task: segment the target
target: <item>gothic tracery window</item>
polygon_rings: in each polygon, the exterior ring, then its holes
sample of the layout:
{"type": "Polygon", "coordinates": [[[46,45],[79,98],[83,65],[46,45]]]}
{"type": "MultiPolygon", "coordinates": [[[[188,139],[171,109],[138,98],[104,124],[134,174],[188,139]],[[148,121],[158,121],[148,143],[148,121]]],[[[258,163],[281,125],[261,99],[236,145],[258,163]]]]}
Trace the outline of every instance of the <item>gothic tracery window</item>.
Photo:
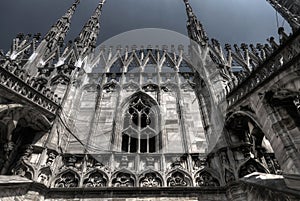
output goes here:
{"type": "Polygon", "coordinates": [[[129,104],[127,109],[123,117],[124,119],[122,137],[122,143],[121,147],[122,151],[126,152],[135,153],[137,152],[142,153],[153,153],[158,151],[159,137],[157,136],[158,124],[158,118],[157,107],[150,102],[147,98],[140,95],[134,97],[129,104]]]}

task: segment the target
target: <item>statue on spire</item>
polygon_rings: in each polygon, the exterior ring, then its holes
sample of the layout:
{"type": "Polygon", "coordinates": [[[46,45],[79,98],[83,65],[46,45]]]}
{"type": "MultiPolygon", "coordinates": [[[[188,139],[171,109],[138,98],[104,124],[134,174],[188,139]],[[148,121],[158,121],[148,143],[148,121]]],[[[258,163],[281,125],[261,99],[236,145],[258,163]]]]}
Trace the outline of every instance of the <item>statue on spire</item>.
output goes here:
{"type": "Polygon", "coordinates": [[[185,5],[188,18],[187,23],[187,27],[189,36],[192,40],[196,41],[199,45],[204,46],[207,44],[208,38],[203,26],[197,18],[193,12],[192,8],[189,2],[189,0],[184,0],[185,5]]]}
{"type": "Polygon", "coordinates": [[[80,2],[80,0],[76,0],[73,4],[61,18],[56,22],[48,32],[44,38],[48,41],[57,42],[59,42],[64,39],[70,27],[70,25],[71,19],[77,7],[80,2]]]}
{"type": "Polygon", "coordinates": [[[85,57],[86,54],[90,53],[90,52],[96,45],[97,39],[100,29],[100,23],[99,19],[102,12],[102,8],[104,3],[105,3],[105,0],[100,0],[99,4],[98,5],[93,14],[88,21],[84,26],[79,35],[75,40],[75,45],[76,45],[79,57],[85,57]]]}
{"type": "Polygon", "coordinates": [[[66,35],[69,30],[71,23],[71,19],[77,7],[80,2],[80,0],[76,0],[73,4],[66,12],[62,17],[57,20],[57,21],[51,28],[47,33],[39,45],[36,49],[35,54],[34,53],[25,65],[24,68],[30,68],[31,73],[35,74],[37,72],[37,68],[41,68],[45,66],[51,62],[55,57],[59,57],[60,47],[61,46],[62,46],[65,39],[66,35]]]}

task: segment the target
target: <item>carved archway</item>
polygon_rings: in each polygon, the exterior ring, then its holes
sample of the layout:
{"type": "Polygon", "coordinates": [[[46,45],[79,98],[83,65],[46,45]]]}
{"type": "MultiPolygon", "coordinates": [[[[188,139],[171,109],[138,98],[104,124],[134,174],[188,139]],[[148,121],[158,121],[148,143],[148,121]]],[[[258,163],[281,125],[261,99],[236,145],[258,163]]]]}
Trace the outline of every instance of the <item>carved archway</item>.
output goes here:
{"type": "Polygon", "coordinates": [[[158,172],[150,170],[149,170],[147,171],[146,171],[139,176],[139,186],[142,187],[162,187],[163,185],[163,181],[162,177],[158,172]]]}
{"type": "Polygon", "coordinates": [[[112,187],[134,187],[136,184],[136,179],[134,175],[134,174],[127,170],[123,169],[113,174],[111,178],[111,183],[112,187]]]}
{"type": "Polygon", "coordinates": [[[79,175],[74,171],[69,169],[61,173],[57,176],[56,177],[53,183],[53,187],[58,188],[70,188],[79,187],[79,183],[80,179],[79,175]]]}
{"type": "MultiPolygon", "coordinates": [[[[13,173],[12,170],[16,170],[17,166],[23,163],[27,163],[30,159],[31,155],[35,150],[33,146],[38,143],[43,143],[41,140],[42,138],[52,126],[48,119],[37,111],[32,108],[17,104],[8,104],[6,105],[0,105],[0,122],[5,125],[5,128],[2,128],[1,136],[2,152],[2,158],[3,162],[0,166],[1,170],[1,174],[9,174],[13,173]]],[[[20,175],[24,175],[23,173],[21,174],[19,170],[20,175]]]]}
{"type": "Polygon", "coordinates": [[[195,185],[197,186],[212,187],[216,187],[220,186],[220,182],[218,178],[214,176],[215,175],[207,170],[201,170],[195,174],[195,185]]]}
{"type": "Polygon", "coordinates": [[[283,172],[293,174],[299,174],[300,160],[298,152],[300,146],[295,137],[300,131],[299,109],[299,99],[296,97],[299,96],[299,88],[300,70],[297,68],[298,62],[289,66],[277,76],[267,83],[267,86],[264,87],[260,94],[254,99],[252,104],[256,114],[259,118],[259,123],[263,126],[262,130],[264,131],[266,136],[271,142],[272,146],[276,147],[275,153],[283,172]]]}
{"type": "Polygon", "coordinates": [[[167,186],[173,187],[180,186],[193,186],[191,176],[187,173],[179,169],[177,169],[172,171],[167,175],[166,182],[167,180],[167,186]]]}
{"type": "Polygon", "coordinates": [[[83,186],[86,187],[92,188],[99,187],[106,187],[108,184],[108,177],[103,171],[97,170],[92,170],[84,176],[83,182],[83,186]]]}
{"type": "Polygon", "coordinates": [[[149,95],[141,91],[138,91],[125,99],[121,105],[122,111],[119,111],[117,117],[118,121],[122,128],[120,132],[123,133],[112,138],[117,140],[114,143],[116,147],[119,147],[119,150],[126,152],[135,153],[135,152],[148,153],[158,152],[161,148],[162,141],[160,131],[160,125],[161,121],[160,112],[160,108],[156,100],[155,100],[149,95]]]}
{"type": "Polygon", "coordinates": [[[52,178],[52,173],[53,175],[51,168],[49,166],[45,166],[47,167],[42,168],[39,172],[38,176],[37,181],[47,186],[48,186],[49,182],[52,178]]]}
{"type": "Polygon", "coordinates": [[[28,179],[32,180],[35,176],[35,172],[32,166],[25,161],[19,161],[17,165],[14,167],[13,167],[12,171],[14,175],[17,175],[22,177],[26,177],[28,179]]]}
{"type": "MultiPolygon", "coordinates": [[[[263,167],[264,166],[268,168],[268,172],[275,174],[280,174],[281,172],[280,167],[275,156],[273,149],[270,143],[266,137],[260,126],[252,115],[247,112],[239,111],[232,114],[227,118],[226,126],[228,133],[229,143],[236,148],[232,149],[235,159],[243,161],[253,160],[253,159],[263,167]]],[[[252,165],[249,165],[249,172],[251,172],[252,165]]],[[[262,168],[257,168],[262,172],[266,172],[261,169],[262,168]]]]}

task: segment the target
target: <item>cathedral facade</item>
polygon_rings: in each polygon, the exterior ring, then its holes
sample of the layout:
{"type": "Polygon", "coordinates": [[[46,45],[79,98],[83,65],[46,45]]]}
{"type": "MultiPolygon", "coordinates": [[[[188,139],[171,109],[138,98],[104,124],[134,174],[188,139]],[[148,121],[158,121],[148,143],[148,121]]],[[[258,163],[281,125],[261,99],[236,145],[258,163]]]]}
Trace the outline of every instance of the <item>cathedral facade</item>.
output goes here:
{"type": "Polygon", "coordinates": [[[6,54],[0,53],[0,200],[43,200],[47,201],[62,200],[149,200],[178,200],[233,201],[256,200],[300,200],[300,92],[300,4],[298,0],[267,0],[289,23],[293,31],[289,36],[281,27],[278,31],[280,42],[271,37],[268,44],[222,45],[216,40],[208,37],[203,26],[194,13],[188,0],[183,0],[187,15],[187,27],[190,43],[189,47],[180,46],[114,47],[95,47],[99,33],[101,14],[105,7],[105,0],[101,0],[77,38],[65,45],[64,40],[80,0],[76,0],[66,12],[51,28],[45,36],[19,34],[13,41],[12,47],[6,54]]]}

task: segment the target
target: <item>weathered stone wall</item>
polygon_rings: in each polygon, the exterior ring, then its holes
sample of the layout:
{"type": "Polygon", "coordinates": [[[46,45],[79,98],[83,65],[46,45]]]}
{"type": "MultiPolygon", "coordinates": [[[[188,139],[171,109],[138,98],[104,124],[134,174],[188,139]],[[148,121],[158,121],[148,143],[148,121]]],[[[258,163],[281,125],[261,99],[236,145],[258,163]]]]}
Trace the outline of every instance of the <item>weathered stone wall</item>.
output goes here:
{"type": "MultiPolygon", "coordinates": [[[[71,99],[67,99],[68,103],[64,109],[64,113],[70,114],[70,118],[66,120],[69,127],[73,134],[69,135],[67,153],[82,153],[83,149],[87,149],[88,153],[92,154],[103,153],[110,150],[121,152],[121,137],[123,128],[124,112],[130,99],[137,91],[127,87],[128,83],[124,84],[110,81],[102,84],[102,88],[97,88],[94,78],[104,76],[101,74],[84,75],[84,86],[73,87],[70,93],[71,99]],[[87,146],[82,145],[87,143],[87,146]]],[[[161,90],[158,92],[142,91],[160,104],[156,106],[160,109],[159,129],[162,141],[161,150],[164,153],[184,153],[187,151],[191,153],[205,153],[207,150],[207,142],[200,113],[199,104],[195,92],[190,84],[186,82],[177,89],[175,88],[170,91],[165,91],[161,90]]],[[[65,131],[61,133],[67,133],[70,131],[65,131]]],[[[143,83],[141,87],[147,83],[143,83]]]]}

